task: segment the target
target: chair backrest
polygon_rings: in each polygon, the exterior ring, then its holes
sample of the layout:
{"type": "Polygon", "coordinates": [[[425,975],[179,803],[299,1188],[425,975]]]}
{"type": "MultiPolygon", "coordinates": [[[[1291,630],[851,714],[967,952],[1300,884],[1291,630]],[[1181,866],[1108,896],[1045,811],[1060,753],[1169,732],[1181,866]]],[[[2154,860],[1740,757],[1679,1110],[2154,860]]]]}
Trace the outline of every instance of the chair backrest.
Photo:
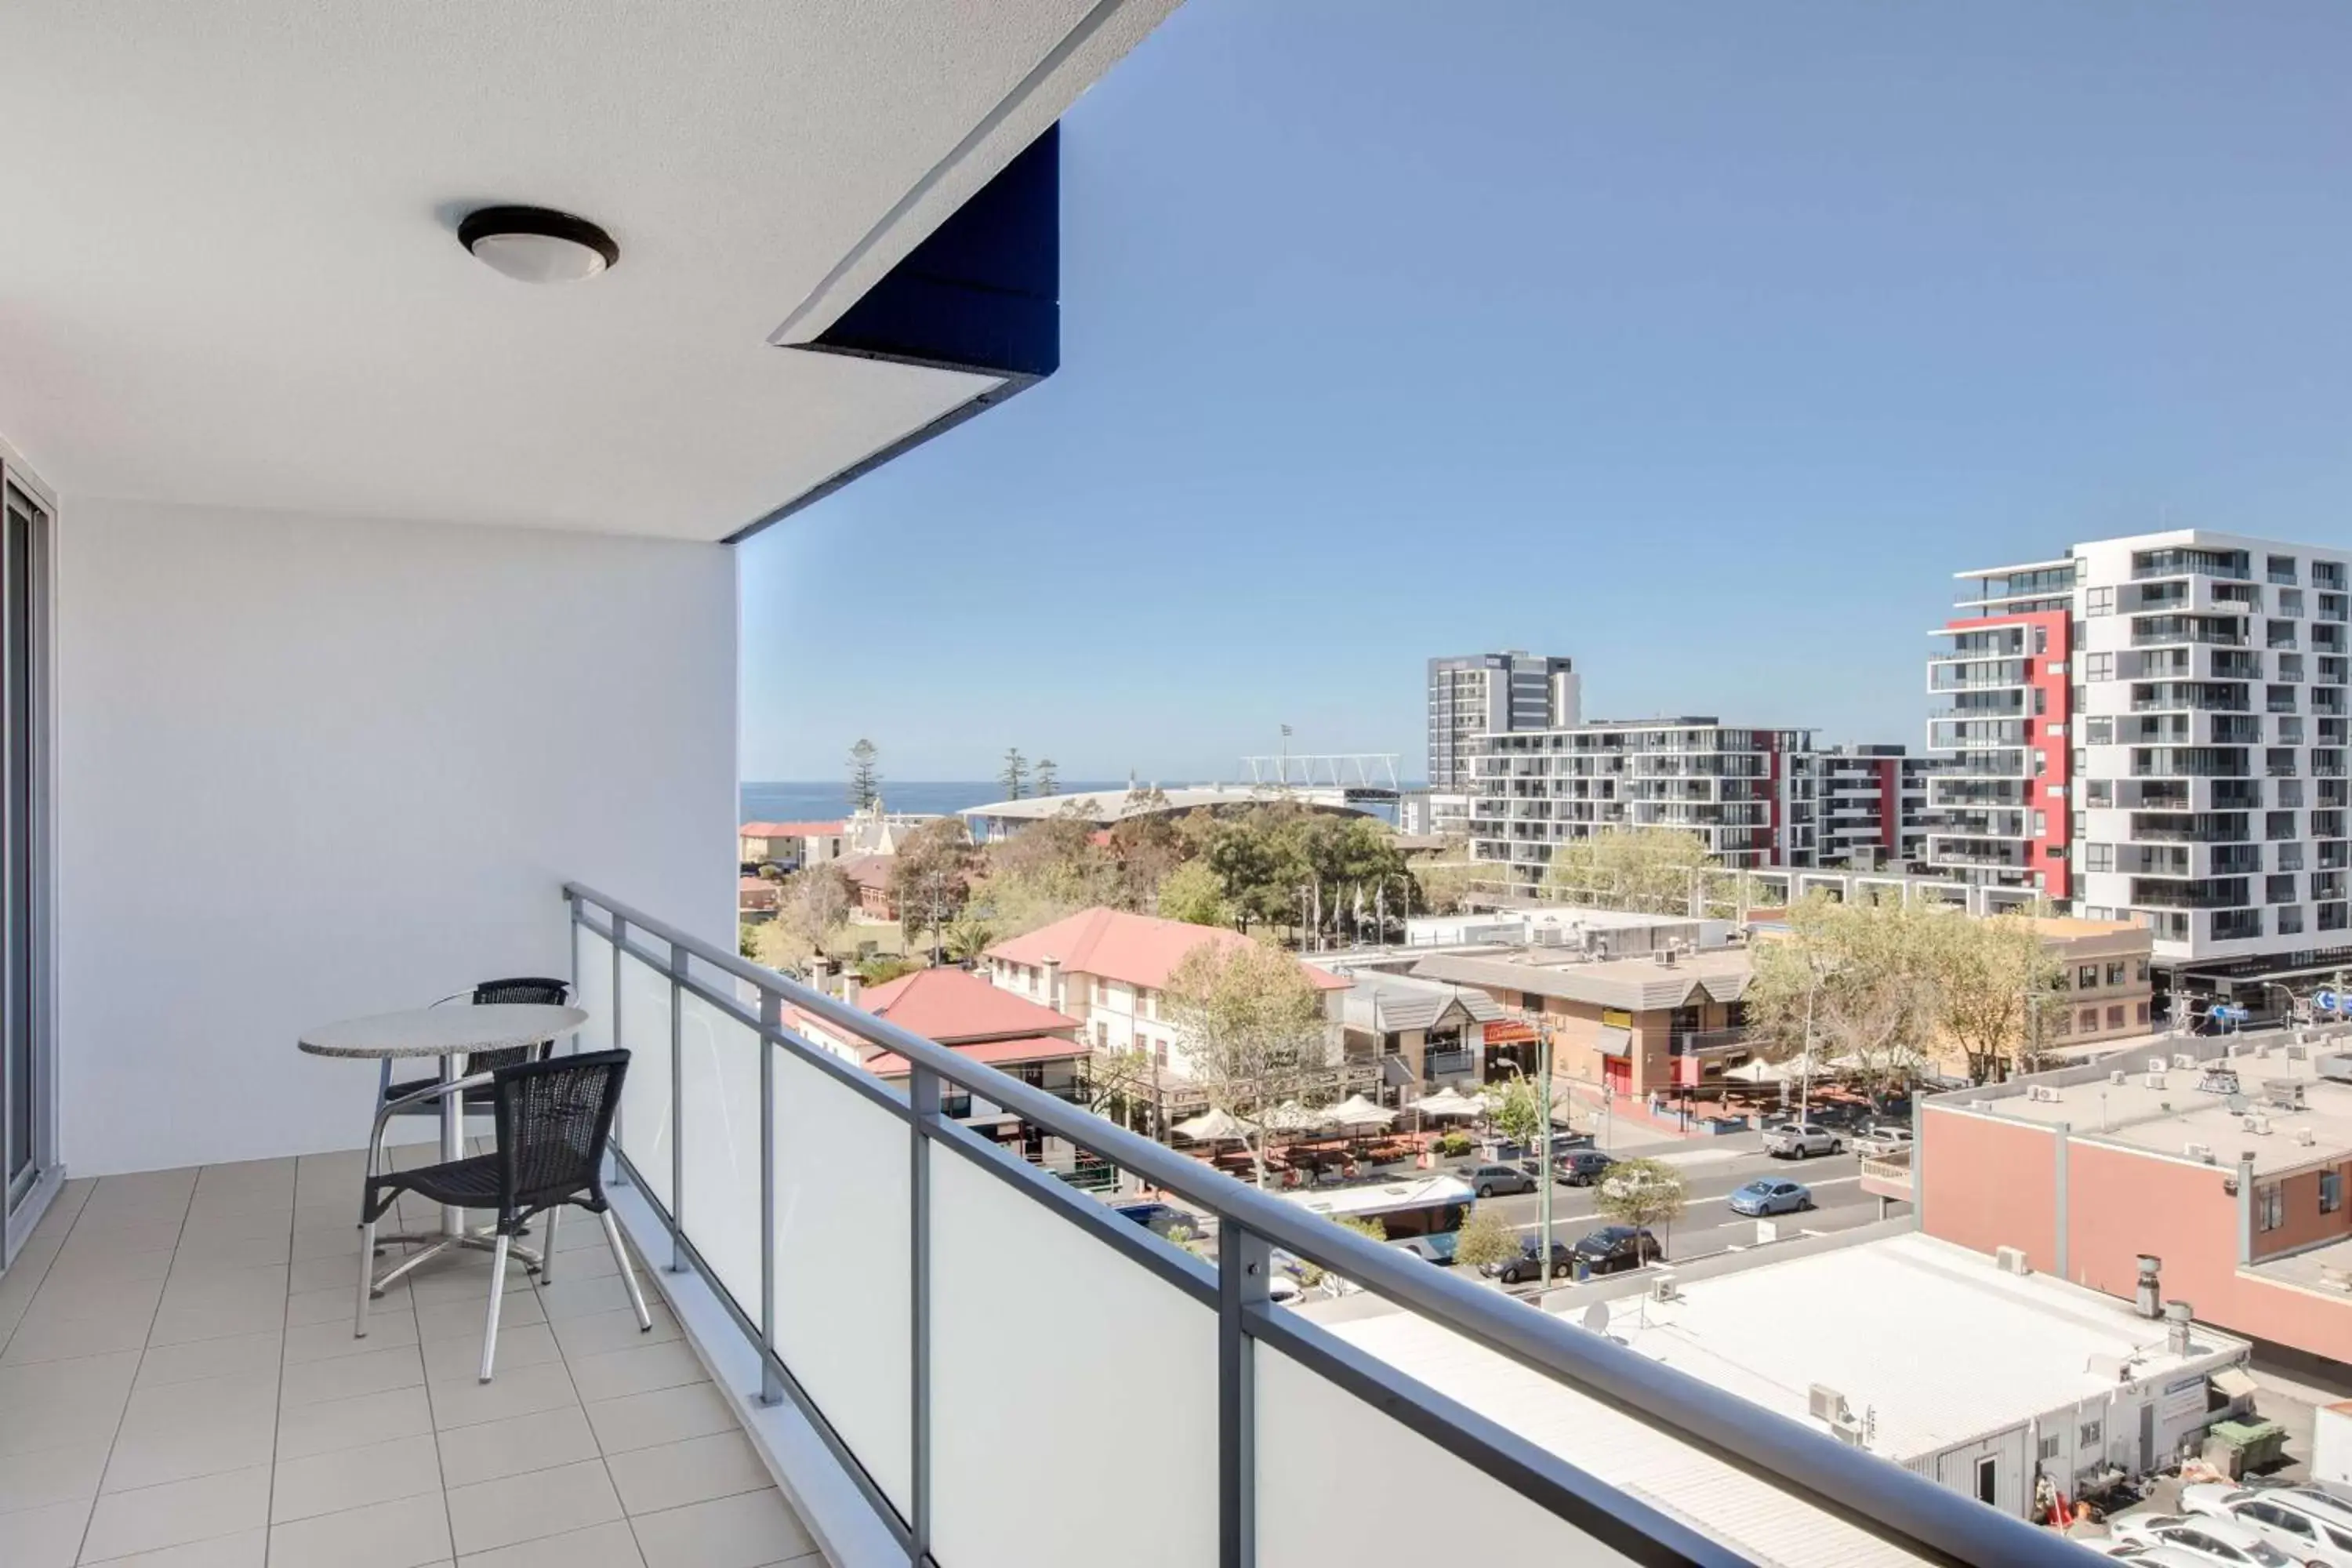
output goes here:
{"type": "MultiPolygon", "coordinates": [[[[570,986],[564,980],[539,977],[518,977],[481,982],[473,988],[472,1005],[520,1004],[562,1005],[569,1001],[570,986]]],[[[552,1041],[543,1041],[536,1045],[476,1053],[468,1061],[467,1072],[490,1071],[541,1058],[552,1041]]]]}
{"type": "Polygon", "coordinates": [[[601,1194],[600,1172],[630,1054],[626,1049],[610,1049],[499,1068],[493,1075],[498,1165],[502,1212],[510,1215],[590,1190],[601,1194]]]}

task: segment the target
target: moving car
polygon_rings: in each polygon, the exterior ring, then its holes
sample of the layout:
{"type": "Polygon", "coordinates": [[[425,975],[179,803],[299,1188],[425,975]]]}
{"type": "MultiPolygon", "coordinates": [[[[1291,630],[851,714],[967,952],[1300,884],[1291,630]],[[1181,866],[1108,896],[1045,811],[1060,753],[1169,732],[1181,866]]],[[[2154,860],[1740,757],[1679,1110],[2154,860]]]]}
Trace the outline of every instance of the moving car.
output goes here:
{"type": "Polygon", "coordinates": [[[2208,1563],[2232,1568],[2294,1568],[2295,1562],[2252,1530],[2235,1521],[2205,1515],[2153,1514],[2110,1521],[2111,1534],[2123,1546],[2167,1546],[2208,1563]]]}
{"type": "Polygon", "coordinates": [[[1837,1153],[1844,1147],[1843,1136],[1816,1121],[1785,1125],[1768,1130],[1763,1136],[1764,1152],[1777,1158],[1798,1158],[1837,1153]]]}
{"type": "Polygon", "coordinates": [[[1638,1268],[1647,1263],[1663,1259],[1663,1248],[1648,1230],[1617,1224],[1598,1228],[1576,1242],[1570,1257],[1594,1273],[1606,1273],[1638,1268]]]}
{"type": "MultiPolygon", "coordinates": [[[[1537,1242],[1532,1238],[1524,1238],[1519,1257],[1499,1264],[1488,1263],[1480,1266],[1480,1272],[1487,1278],[1498,1278],[1504,1284],[1517,1284],[1540,1279],[1544,1271],[1538,1261],[1537,1242]]],[[[1572,1270],[1574,1255],[1565,1243],[1555,1242],[1551,1248],[1550,1276],[1554,1279],[1567,1278],[1572,1270]]]]}
{"type": "Polygon", "coordinates": [[[1487,1198],[1501,1194],[1530,1193],[1537,1190],[1537,1183],[1533,1175],[1517,1164],[1489,1163],[1478,1165],[1462,1173],[1462,1178],[1471,1185],[1479,1198],[1487,1198]]]}
{"type": "Polygon", "coordinates": [[[1758,1178],[1730,1194],[1728,1205],[1734,1213],[1748,1216],[1760,1216],[1801,1211],[1813,1207],[1813,1199],[1808,1187],[1801,1184],[1783,1179],[1758,1178]]]}
{"type": "Polygon", "coordinates": [[[1582,1149],[1560,1155],[1554,1162],[1553,1172],[1557,1181],[1568,1185],[1590,1185],[1605,1173],[1616,1163],[1612,1156],[1597,1150],[1582,1149]]]}
{"type": "Polygon", "coordinates": [[[2254,1489],[2222,1484],[2201,1484],[2184,1488],[2179,1504],[2184,1513],[2231,1521],[2252,1531],[2295,1561],[2332,1568],[2352,1568],[2352,1506],[2314,1488],[2289,1486],[2254,1489]]]}

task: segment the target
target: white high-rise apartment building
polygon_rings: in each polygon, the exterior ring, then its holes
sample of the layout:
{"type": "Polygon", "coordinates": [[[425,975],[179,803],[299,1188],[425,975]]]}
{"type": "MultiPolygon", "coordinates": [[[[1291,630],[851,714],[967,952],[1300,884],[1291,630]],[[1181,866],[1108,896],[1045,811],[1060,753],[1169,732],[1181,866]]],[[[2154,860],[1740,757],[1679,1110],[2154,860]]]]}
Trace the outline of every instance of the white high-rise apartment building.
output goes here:
{"type": "Polygon", "coordinates": [[[2153,930],[2158,963],[2221,983],[2352,958],[2352,902],[2347,902],[2347,567],[2352,552],[2191,529],[2075,544],[2063,558],[1962,573],[1958,609],[1928,661],[1929,745],[1950,759],[1930,784],[1930,807],[1945,816],[1928,839],[1928,862],[1974,879],[2034,887],[2084,916],[2140,919],[2153,930]]]}
{"type": "Polygon", "coordinates": [[[1535,656],[1522,650],[1498,653],[1433,658],[1428,661],[1427,749],[1428,786],[1433,795],[1465,795],[1472,788],[1473,762],[1484,735],[1574,727],[1581,720],[1580,679],[1567,656],[1535,656]]]}
{"type": "Polygon", "coordinates": [[[1815,776],[1811,731],[1727,727],[1711,716],[1612,721],[1490,734],[1476,742],[1468,827],[1474,858],[1507,865],[1513,891],[1537,892],[1556,846],[1612,827],[1669,826],[1692,831],[1725,866],[1811,865],[1814,849],[1815,776]]]}

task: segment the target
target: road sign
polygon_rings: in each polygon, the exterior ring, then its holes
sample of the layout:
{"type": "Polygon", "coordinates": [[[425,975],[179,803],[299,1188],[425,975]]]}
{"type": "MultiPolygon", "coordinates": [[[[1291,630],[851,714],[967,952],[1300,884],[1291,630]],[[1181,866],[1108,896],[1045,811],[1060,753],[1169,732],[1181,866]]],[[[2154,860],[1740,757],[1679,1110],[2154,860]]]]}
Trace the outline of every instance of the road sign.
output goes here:
{"type": "Polygon", "coordinates": [[[2342,1011],[2340,995],[2333,990],[2324,988],[2315,992],[2311,999],[2315,1010],[2335,1013],[2342,1011]]]}

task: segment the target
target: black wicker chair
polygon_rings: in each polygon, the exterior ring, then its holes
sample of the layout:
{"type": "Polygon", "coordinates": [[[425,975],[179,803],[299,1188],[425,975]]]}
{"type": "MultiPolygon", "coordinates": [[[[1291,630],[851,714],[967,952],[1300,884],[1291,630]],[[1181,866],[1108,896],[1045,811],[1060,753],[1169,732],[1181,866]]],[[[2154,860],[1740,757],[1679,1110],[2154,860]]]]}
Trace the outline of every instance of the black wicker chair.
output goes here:
{"type": "MultiPolygon", "coordinates": [[[[570,1000],[570,984],[554,978],[519,977],[481,982],[469,993],[471,1005],[516,1004],[562,1005],[570,1000]]],[[[467,1060],[467,1075],[487,1074],[497,1068],[526,1061],[545,1059],[551,1054],[552,1039],[530,1045],[479,1053],[467,1060]]],[[[395,1100],[405,1100],[436,1081],[428,1079],[396,1084],[392,1079],[394,1061],[386,1058],[380,1071],[378,1110],[395,1100]]],[[[491,1107],[490,1094],[487,1085],[467,1093],[464,1101],[465,1114],[488,1115],[491,1107]]],[[[429,1100],[409,1104],[394,1114],[439,1116],[439,1103],[429,1100]]],[[[433,1005],[458,1000],[458,996],[450,996],[433,1005]]]]}
{"type": "Polygon", "coordinates": [[[414,1192],[436,1204],[495,1210],[498,1219],[479,1381],[491,1382],[501,1302],[512,1241],[533,1215],[544,1215],[544,1247],[538,1277],[543,1286],[551,1275],[558,1218],[563,1206],[577,1205],[599,1216],[642,1331],[652,1323],[603,1187],[602,1166],[629,1058],[627,1050],[614,1049],[507,1066],[446,1085],[430,1083],[409,1098],[426,1104],[446,1093],[487,1088],[496,1125],[497,1148],[490,1153],[411,1170],[378,1173],[374,1166],[384,1123],[402,1105],[397,1100],[379,1112],[365,1179],[355,1337],[365,1337],[373,1281],[373,1237],[376,1224],[404,1192],[414,1192]]]}

